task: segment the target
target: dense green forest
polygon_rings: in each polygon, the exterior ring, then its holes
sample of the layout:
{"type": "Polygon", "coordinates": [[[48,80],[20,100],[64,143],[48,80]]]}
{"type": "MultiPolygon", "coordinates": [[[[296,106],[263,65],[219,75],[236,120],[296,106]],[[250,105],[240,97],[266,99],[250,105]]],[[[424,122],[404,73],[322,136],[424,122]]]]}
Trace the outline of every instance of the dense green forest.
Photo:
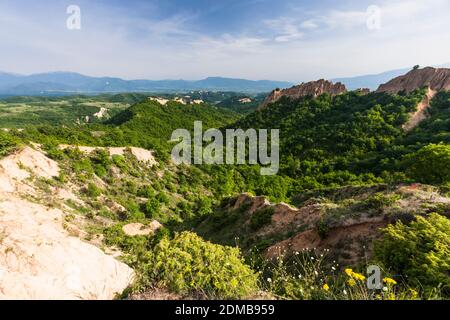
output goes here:
{"type": "Polygon", "coordinates": [[[211,177],[210,187],[217,197],[229,196],[237,192],[249,192],[266,196],[275,201],[287,201],[296,194],[305,190],[346,185],[369,184],[385,182],[411,182],[417,180],[409,168],[412,156],[420,149],[431,143],[436,144],[445,143],[435,148],[445,148],[449,142],[449,93],[440,92],[432,102],[429,117],[408,134],[401,128],[424,95],[424,90],[417,90],[410,94],[391,95],[380,93],[363,94],[356,92],[351,92],[335,97],[323,95],[315,99],[307,97],[296,100],[284,98],[262,110],[240,117],[237,113],[205,104],[197,105],[185,105],[172,101],[163,106],[154,101],[140,102],[114,116],[102,124],[93,124],[82,126],[27,126],[23,131],[11,133],[16,137],[55,146],[60,143],[79,145],[116,146],[136,146],[155,150],[162,160],[168,160],[171,145],[168,141],[173,130],[181,128],[192,130],[194,120],[203,120],[204,130],[211,128],[280,128],[280,173],[275,176],[260,176],[258,166],[240,165],[211,166],[203,165],[198,168],[211,177]]]}

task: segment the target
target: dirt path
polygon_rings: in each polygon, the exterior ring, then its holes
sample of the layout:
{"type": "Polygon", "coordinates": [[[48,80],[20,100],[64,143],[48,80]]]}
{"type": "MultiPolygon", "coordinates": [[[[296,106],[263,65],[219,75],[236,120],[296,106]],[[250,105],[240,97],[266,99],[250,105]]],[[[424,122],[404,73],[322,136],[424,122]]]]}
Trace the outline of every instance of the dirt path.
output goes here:
{"type": "Polygon", "coordinates": [[[427,117],[427,109],[429,108],[431,100],[435,96],[437,92],[428,88],[428,91],[424,99],[419,103],[417,107],[417,111],[412,115],[408,122],[403,125],[403,129],[408,132],[415,128],[417,125],[427,117]]]}

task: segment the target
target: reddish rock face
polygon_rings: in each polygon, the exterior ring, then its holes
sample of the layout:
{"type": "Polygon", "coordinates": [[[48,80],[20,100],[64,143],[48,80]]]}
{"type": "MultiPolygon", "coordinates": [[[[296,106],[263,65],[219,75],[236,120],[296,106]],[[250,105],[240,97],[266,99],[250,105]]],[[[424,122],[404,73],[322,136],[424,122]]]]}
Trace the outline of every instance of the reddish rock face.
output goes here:
{"type": "Polygon", "coordinates": [[[422,69],[416,69],[409,72],[406,75],[400,76],[391,80],[385,84],[380,85],[377,92],[385,92],[395,94],[401,91],[411,92],[419,88],[428,87],[434,91],[446,91],[450,90],[450,69],[446,68],[437,68],[427,67],[422,69]]]}
{"type": "Polygon", "coordinates": [[[317,97],[325,93],[327,93],[333,96],[341,94],[347,91],[345,85],[339,82],[335,84],[329,81],[322,79],[321,80],[304,83],[284,90],[277,89],[272,92],[260,106],[259,109],[263,109],[269,104],[275,102],[281,98],[281,97],[286,96],[293,99],[297,99],[304,96],[308,96],[317,97]]]}

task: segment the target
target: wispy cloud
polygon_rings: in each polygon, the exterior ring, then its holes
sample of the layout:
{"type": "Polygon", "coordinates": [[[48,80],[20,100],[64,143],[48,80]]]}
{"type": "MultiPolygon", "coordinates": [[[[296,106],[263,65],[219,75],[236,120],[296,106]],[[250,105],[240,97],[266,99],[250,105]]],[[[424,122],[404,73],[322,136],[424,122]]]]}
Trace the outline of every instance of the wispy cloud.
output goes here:
{"type": "Polygon", "coordinates": [[[303,37],[304,33],[299,29],[304,28],[303,23],[299,23],[296,19],[285,17],[280,17],[282,18],[265,20],[264,22],[266,26],[270,28],[274,33],[274,40],[277,42],[287,42],[300,39],[303,37]]]}
{"type": "Polygon", "coordinates": [[[329,2],[311,2],[280,0],[275,7],[267,0],[232,1],[232,6],[225,6],[219,3],[210,6],[208,1],[198,0],[193,1],[169,0],[162,2],[133,0],[132,5],[128,2],[90,2],[79,0],[82,13],[82,30],[70,31],[65,28],[66,11],[64,3],[43,6],[31,1],[24,7],[11,0],[6,0],[0,4],[0,40],[2,44],[2,56],[0,70],[25,73],[60,70],[70,70],[95,75],[109,75],[127,78],[199,78],[210,75],[220,75],[255,79],[264,78],[297,81],[381,71],[416,64],[445,63],[449,56],[450,3],[446,0],[381,0],[350,2],[345,0],[331,7],[329,2]],[[381,29],[369,30],[366,26],[368,5],[377,5],[381,11],[381,29]]]}

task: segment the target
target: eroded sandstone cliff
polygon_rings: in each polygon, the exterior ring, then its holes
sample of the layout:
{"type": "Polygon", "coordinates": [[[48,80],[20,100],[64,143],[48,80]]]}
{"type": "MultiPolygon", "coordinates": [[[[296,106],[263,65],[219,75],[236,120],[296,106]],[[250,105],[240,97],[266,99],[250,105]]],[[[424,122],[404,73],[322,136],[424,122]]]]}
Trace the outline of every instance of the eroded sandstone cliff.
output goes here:
{"type": "Polygon", "coordinates": [[[333,83],[327,80],[321,79],[320,80],[303,83],[299,85],[283,90],[277,89],[272,92],[261,105],[258,109],[263,109],[269,104],[278,101],[282,97],[286,96],[293,99],[297,99],[304,96],[308,96],[317,97],[325,93],[327,93],[333,96],[341,94],[347,91],[345,85],[339,82],[337,83],[333,83]]]}

